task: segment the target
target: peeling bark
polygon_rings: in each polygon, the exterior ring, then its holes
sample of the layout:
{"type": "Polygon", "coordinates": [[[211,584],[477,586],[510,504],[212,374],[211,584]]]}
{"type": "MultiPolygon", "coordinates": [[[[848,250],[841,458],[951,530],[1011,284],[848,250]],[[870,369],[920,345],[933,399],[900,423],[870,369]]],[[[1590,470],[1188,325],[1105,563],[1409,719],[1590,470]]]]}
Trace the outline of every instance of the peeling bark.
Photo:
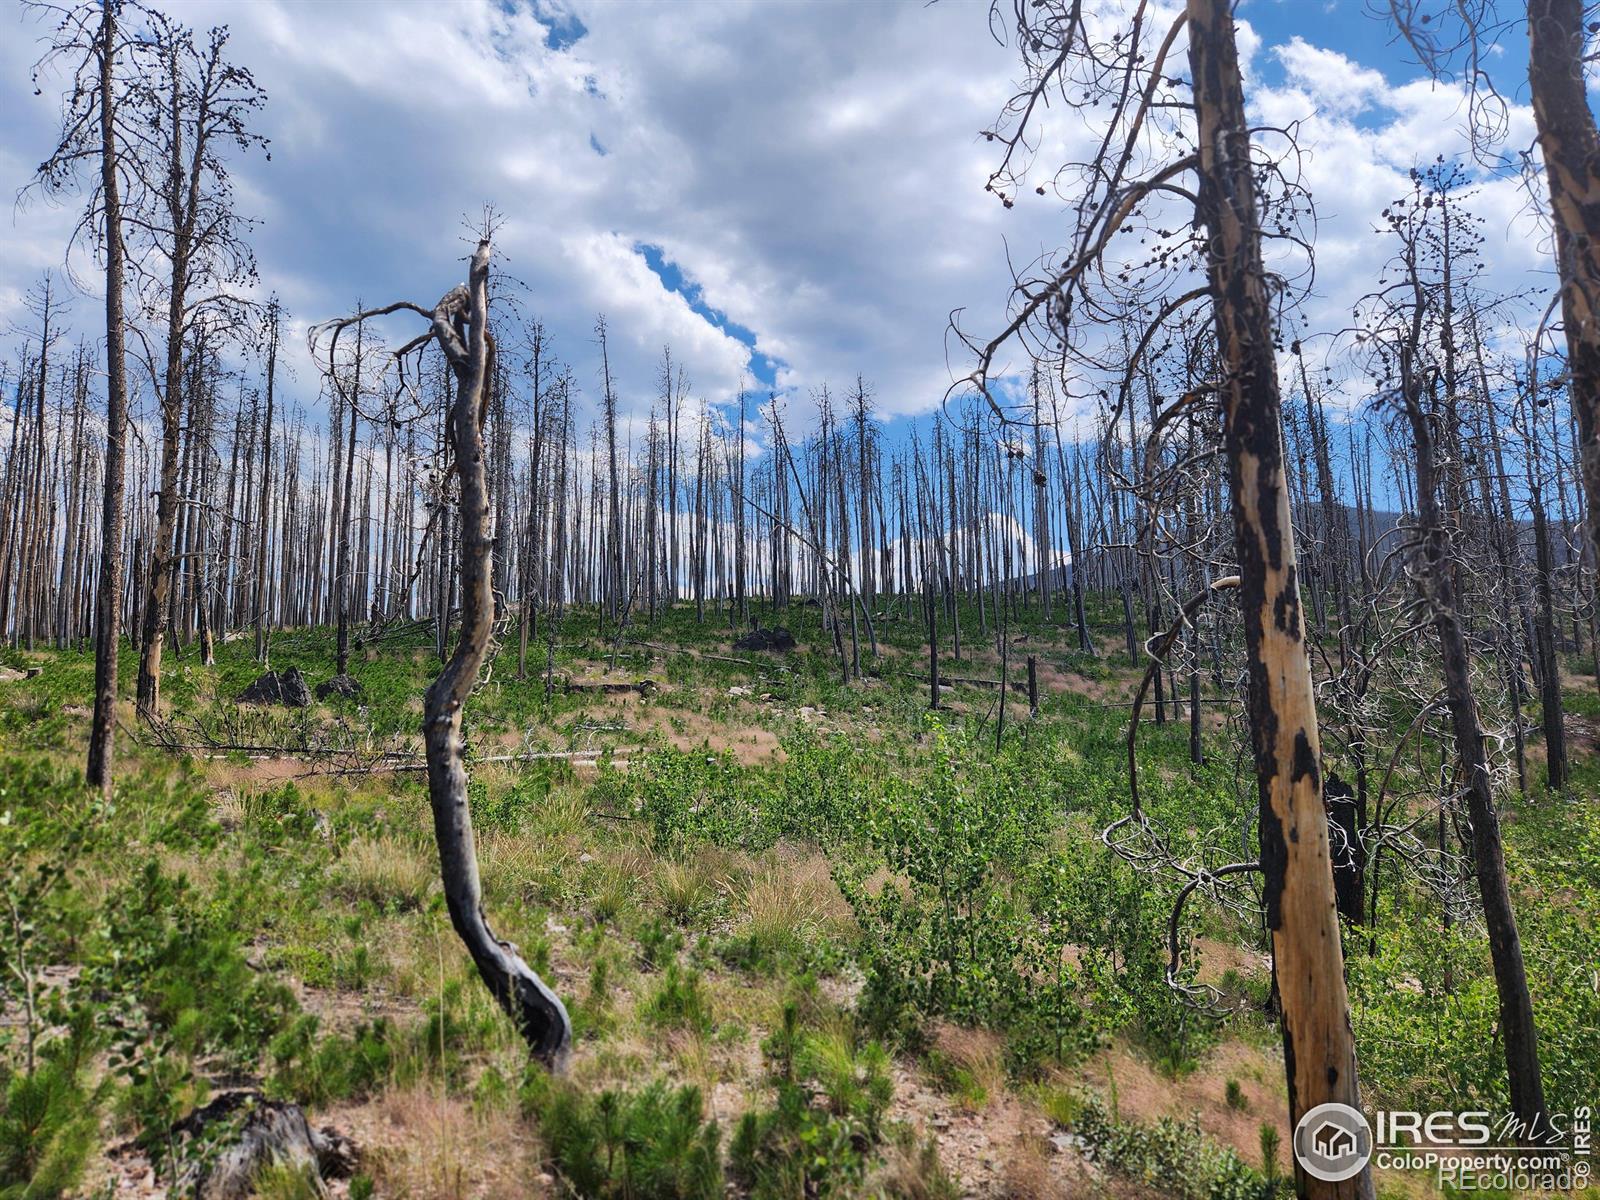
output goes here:
{"type": "MultiPolygon", "coordinates": [[[[1260,852],[1276,982],[1279,990],[1291,1124],[1316,1105],[1335,1101],[1360,1108],[1360,1097],[1323,803],[1315,703],[1300,598],[1282,445],[1281,407],[1256,207],[1255,183],[1230,4],[1225,0],[1189,0],[1190,59],[1199,129],[1199,214],[1209,234],[1209,273],[1220,359],[1227,375],[1221,392],[1250,687],[1248,699],[1260,811],[1260,852]]],[[[1369,1171],[1337,1184],[1311,1178],[1296,1165],[1296,1186],[1301,1197],[1373,1197],[1369,1171]]]]}
{"type": "Polygon", "coordinates": [[[460,483],[459,544],[460,629],[454,652],[424,698],[424,730],[429,789],[446,899],[453,926],[470,953],[485,984],[518,1027],[533,1054],[552,1069],[561,1067],[571,1043],[571,1024],[563,1004],[509,943],[495,936],[484,915],[468,796],[462,730],[463,708],[489,652],[495,613],[492,577],[495,536],[484,455],[482,421],[494,359],[488,327],[489,241],[481,240],[472,258],[469,286],[452,289],[432,312],[432,335],[448,357],[457,386],[447,419],[447,433],[460,483]]]}

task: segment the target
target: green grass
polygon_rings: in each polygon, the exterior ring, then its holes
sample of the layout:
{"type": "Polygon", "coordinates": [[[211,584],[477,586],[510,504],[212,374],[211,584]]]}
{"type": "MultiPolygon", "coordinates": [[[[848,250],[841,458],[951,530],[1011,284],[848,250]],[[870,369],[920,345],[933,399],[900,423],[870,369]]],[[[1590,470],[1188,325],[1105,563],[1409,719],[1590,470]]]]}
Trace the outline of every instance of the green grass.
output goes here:
{"type": "MultiPolygon", "coordinates": [[[[749,1187],[791,1183],[797,1138],[825,1138],[852,1188],[882,1153],[883,1082],[892,1055],[916,1061],[959,1102],[981,1110],[999,1085],[1049,1097],[1063,1116],[1080,1108],[1065,1080],[1108,1040],[1136,1045],[1173,1078],[1193,1068],[1220,1038],[1272,1043],[1264,973],[1244,966],[1213,974],[1241,1004],[1228,1016],[1194,1011],[1166,987],[1166,924],[1178,880],[1137,869],[1102,846],[1098,833],[1127,812],[1126,710],[1110,701],[1133,690],[1115,605],[1094,598],[1098,660],[1078,653],[1071,627],[1022,613],[1011,665],[1020,696],[1023,654],[1096,682],[1097,695],[1047,691],[1035,722],[1016,698],[997,752],[993,690],[956,687],[936,722],[928,718],[920,606],[878,619],[879,660],[863,652],[863,680],[845,682],[810,605],[760,618],[795,630],[801,650],[728,663],[729,621],[683,607],[628,632],[671,651],[621,645],[615,678],[658,680],[659,695],[622,704],[560,688],[559,678],[601,678],[613,641],[590,611],[560,622],[555,693],[545,696],[542,644],[519,681],[513,629],[466,716],[486,907],[494,927],[563,989],[581,1034],[570,1095],[513,1105],[504,1082],[522,1076],[520,1047],[455,940],[438,889],[425,782],[419,771],[331,774],[326,769],[417,751],[418,697],[438,667],[426,629],[356,649],[351,662],[365,696],[297,712],[237,707],[232,699],[258,672],[248,639],[219,643],[215,668],[169,654],[163,687],[172,734],[185,745],[282,747],[290,769],[257,767],[247,751],[177,754],[124,732],[113,806],[93,805],[76,774],[86,733],[93,662],[80,651],[4,654],[42,673],[1,687],[0,860],[28,915],[0,938],[0,961],[25,963],[46,997],[33,1030],[42,1050],[79,1056],[66,1085],[101,1147],[129,1133],[159,1153],[165,1124],[215,1088],[247,1079],[305,1104],[380,1103],[399,1088],[438,1088],[539,1131],[541,1114],[558,1113],[578,1172],[608,1181],[606,1111],[655,1137],[707,1144],[684,1093],[623,1086],[668,1065],[668,1089],[738,1082],[751,1118],[728,1127],[749,1187]],[[784,998],[796,998],[807,1029],[777,1054],[813,1090],[797,1097],[743,1064],[784,1025],[784,998]],[[981,1026],[997,1047],[1001,1083],[938,1049],[935,1021],[981,1026]],[[591,769],[560,760],[484,763],[495,754],[608,749],[628,765],[591,769]],[[755,730],[777,739],[781,754],[741,758],[739,738],[755,730]],[[819,856],[828,866],[801,897],[790,864],[819,856]]],[[[1469,913],[1443,936],[1435,894],[1391,865],[1383,879],[1376,953],[1354,931],[1346,940],[1365,1092],[1376,1104],[1468,1095],[1490,1107],[1504,1100],[1484,935],[1469,913]]],[[[1600,764],[1580,753],[1569,796],[1506,800],[1505,831],[1553,1108],[1578,1102],[1600,1070],[1600,1007],[1591,972],[1600,955],[1600,764]]],[[[1146,814],[1178,857],[1215,866],[1241,856],[1252,834],[1255,796],[1232,731],[1207,728],[1207,765],[1189,764],[1187,722],[1154,723],[1148,705],[1137,745],[1146,814]]],[[[1196,938],[1264,949],[1256,922],[1199,896],[1184,910],[1182,975],[1203,973],[1196,938]]],[[[333,673],[330,631],[275,635],[273,667],[299,666],[313,685],[333,673]]],[[[992,679],[999,667],[974,605],[962,607],[963,675],[992,679]]],[[[1135,1175],[1189,1143],[1176,1129],[1129,1136],[1135,1175]]],[[[1393,794],[1430,788],[1438,763],[1419,754],[1398,763],[1393,794]]],[[[72,1168],[84,1126],[59,1124],[57,1163],[72,1168]]],[[[27,1046],[16,1033],[0,1035],[0,1058],[16,1080],[27,1046]]],[[[1573,714],[1598,712],[1590,693],[1570,694],[1573,714]]],[[[1385,717],[1398,730],[1411,718],[1397,703],[1385,717]]]]}

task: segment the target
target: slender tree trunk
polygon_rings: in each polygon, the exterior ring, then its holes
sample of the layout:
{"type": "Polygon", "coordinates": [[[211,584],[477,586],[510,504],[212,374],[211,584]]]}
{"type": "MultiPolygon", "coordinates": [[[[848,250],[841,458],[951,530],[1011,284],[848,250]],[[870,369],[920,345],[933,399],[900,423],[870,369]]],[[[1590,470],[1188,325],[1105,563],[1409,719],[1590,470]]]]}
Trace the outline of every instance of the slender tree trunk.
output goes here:
{"type": "MultiPolygon", "coordinates": [[[[1324,1102],[1361,1106],[1323,802],[1318,729],[1284,469],[1281,416],[1269,298],[1261,256],[1253,165],[1229,0],[1188,0],[1190,60],[1198,122],[1200,216],[1209,234],[1209,271],[1220,362],[1225,376],[1221,395],[1249,679],[1248,702],[1260,808],[1260,848],[1266,913],[1280,1002],[1291,1123],[1324,1102]]],[[[1369,1169],[1342,1182],[1328,1183],[1306,1174],[1296,1162],[1296,1187],[1305,1198],[1374,1197],[1369,1169]]]]}
{"type": "Polygon", "coordinates": [[[127,398],[123,303],[124,269],[120,192],[115,124],[115,54],[117,39],[117,6],[113,0],[102,0],[99,53],[100,77],[101,182],[106,262],[107,428],[101,530],[101,556],[96,603],[95,697],[86,772],[87,782],[107,796],[111,794],[123,574],[124,495],[127,398]]]}
{"type": "Polygon", "coordinates": [[[1424,410],[1420,383],[1408,379],[1408,413],[1412,426],[1416,465],[1418,512],[1424,539],[1424,582],[1440,646],[1446,693],[1458,755],[1465,778],[1468,808],[1472,826],[1473,853],[1498,993],[1500,1034],[1506,1059],[1512,1110],[1525,1127],[1519,1140],[1532,1145],[1549,1131],[1541,1081],[1536,1032],[1517,924],[1510,897],[1496,805],[1491,786],[1490,768],[1470,677],[1470,660],[1457,605],[1452,554],[1437,497],[1438,483],[1430,415],[1424,410]]]}
{"type": "MultiPolygon", "coordinates": [[[[353,385],[346,404],[346,441],[341,491],[338,498],[335,566],[333,578],[333,591],[336,598],[336,673],[342,676],[348,673],[350,641],[350,608],[352,588],[350,579],[352,495],[353,491],[364,351],[364,322],[357,322],[353,385]]],[[[331,447],[336,455],[340,447],[331,447]]]]}
{"type": "Polygon", "coordinates": [[[281,314],[277,300],[274,296],[269,302],[267,317],[267,350],[265,409],[261,433],[261,471],[258,502],[258,527],[255,532],[256,542],[254,592],[255,658],[266,670],[270,659],[270,602],[268,586],[268,566],[272,524],[270,518],[272,490],[272,436],[276,363],[280,332],[281,314]]]}
{"type": "Polygon", "coordinates": [[[488,925],[483,909],[468,795],[462,728],[463,710],[489,649],[495,617],[492,574],[495,536],[482,437],[483,403],[494,366],[488,327],[489,242],[483,240],[472,257],[470,287],[453,289],[434,310],[433,330],[454,371],[456,385],[446,424],[460,486],[459,523],[460,627],[454,653],[424,697],[424,728],[429,789],[447,904],[452,922],[492,994],[514,1021],[532,1052],[549,1067],[560,1067],[571,1045],[571,1026],[563,1004],[509,944],[497,938],[488,925]],[[453,326],[465,323],[465,344],[453,326]]]}

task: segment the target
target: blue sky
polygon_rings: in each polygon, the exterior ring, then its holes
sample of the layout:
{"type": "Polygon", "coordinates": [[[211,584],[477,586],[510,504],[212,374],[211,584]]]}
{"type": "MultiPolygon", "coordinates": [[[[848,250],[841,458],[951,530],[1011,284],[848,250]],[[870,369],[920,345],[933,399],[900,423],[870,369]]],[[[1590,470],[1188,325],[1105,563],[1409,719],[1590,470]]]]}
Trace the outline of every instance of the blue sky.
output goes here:
{"type": "MultiPolygon", "coordinates": [[[[800,4],[779,0],[601,3],[594,0],[455,0],[451,3],[181,0],[166,7],[191,25],[231,24],[234,58],[250,66],[271,97],[261,124],[274,153],[236,164],[241,205],[254,216],[263,288],[279,291],[299,330],[353,306],[404,297],[429,304],[461,276],[467,220],[488,201],[503,213],[503,269],[528,284],[523,311],[540,317],[589,398],[599,393],[594,318],[604,311],[624,411],[642,419],[654,392],[661,347],[670,342],[697,395],[723,405],[741,384],[803,397],[825,384],[840,392],[864,373],[886,419],[931,412],[968,364],[946,334],[952,309],[977,333],[1002,324],[1009,290],[1006,254],[1023,264],[1059,245],[1068,223],[1059,200],[1025,191],[1008,212],[982,191],[994,153],[978,136],[1012,94],[1016,53],[989,37],[986,0],[800,4]]],[[[1380,207],[1403,189],[1409,166],[1461,152],[1459,97],[1425,81],[1360,0],[1247,0],[1240,8],[1253,111],[1271,121],[1300,120],[1319,217],[1319,286],[1304,314],[1312,326],[1339,324],[1382,260],[1369,231],[1380,207]]],[[[27,77],[43,28],[11,0],[0,4],[0,187],[20,188],[51,143],[56,95],[33,96],[27,77]]],[[[1487,178],[1482,198],[1491,280],[1507,288],[1548,284],[1548,256],[1517,181],[1487,178]]],[[[0,225],[0,330],[19,319],[20,296],[43,269],[58,268],[73,214],[30,203],[0,225]]],[[[317,379],[296,338],[290,394],[313,407],[317,379]]],[[[1047,126],[1040,159],[1061,161],[1084,137],[1064,124],[1047,126]]],[[[79,327],[95,330],[95,302],[86,296],[74,304],[79,327]]],[[[1523,50],[1509,44],[1501,57],[1514,79],[1523,69],[1523,50]]],[[[1514,112],[1514,138],[1527,136],[1526,113],[1514,112]]]]}

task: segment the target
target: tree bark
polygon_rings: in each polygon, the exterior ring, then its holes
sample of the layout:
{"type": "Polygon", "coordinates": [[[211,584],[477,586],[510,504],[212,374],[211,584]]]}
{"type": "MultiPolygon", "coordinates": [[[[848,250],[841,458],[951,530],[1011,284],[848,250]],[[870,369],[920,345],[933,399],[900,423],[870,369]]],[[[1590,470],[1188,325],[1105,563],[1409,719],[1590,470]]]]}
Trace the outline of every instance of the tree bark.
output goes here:
{"type": "Polygon", "coordinates": [[[123,308],[124,270],[121,209],[115,129],[115,57],[117,34],[117,7],[113,0],[103,0],[100,31],[100,111],[102,199],[106,253],[107,433],[102,510],[101,553],[96,608],[95,698],[86,771],[87,782],[108,797],[111,793],[123,573],[122,543],[125,513],[124,489],[127,406],[125,331],[123,308]]]}
{"type": "Polygon", "coordinates": [[[1584,67],[1584,0],[1529,0],[1530,90],[1539,146],[1544,160],[1561,290],[1562,321],[1567,342],[1571,403],[1577,425],[1590,540],[1600,562],[1600,318],[1600,136],[1589,104],[1584,67]]]}
{"type": "MultiPolygon", "coordinates": [[[[1269,302],[1261,256],[1254,174],[1229,0],[1188,0],[1190,59],[1198,121],[1200,215],[1209,235],[1208,264],[1220,361],[1226,375],[1221,394],[1250,685],[1248,699],[1260,812],[1260,849],[1267,920],[1279,993],[1291,1125],[1313,1107],[1332,1101],[1360,1108],[1355,1047],[1350,1023],[1322,792],[1319,740],[1283,460],[1281,413],[1269,302]]],[[[1312,1178],[1295,1163],[1297,1191],[1304,1197],[1373,1197],[1369,1170],[1337,1184],[1312,1178]]]]}
{"type": "Polygon", "coordinates": [[[464,761],[463,708],[489,652],[495,613],[492,582],[494,533],[482,436],[483,408],[493,366],[488,324],[488,284],[490,245],[486,237],[472,256],[469,286],[453,289],[433,310],[433,333],[454,370],[456,389],[446,426],[460,484],[459,541],[460,626],[454,653],[424,697],[424,730],[429,789],[446,899],[453,926],[465,944],[485,984],[517,1026],[533,1054],[552,1069],[561,1067],[571,1043],[571,1026],[564,1006],[510,944],[495,937],[483,912],[464,761]]]}

